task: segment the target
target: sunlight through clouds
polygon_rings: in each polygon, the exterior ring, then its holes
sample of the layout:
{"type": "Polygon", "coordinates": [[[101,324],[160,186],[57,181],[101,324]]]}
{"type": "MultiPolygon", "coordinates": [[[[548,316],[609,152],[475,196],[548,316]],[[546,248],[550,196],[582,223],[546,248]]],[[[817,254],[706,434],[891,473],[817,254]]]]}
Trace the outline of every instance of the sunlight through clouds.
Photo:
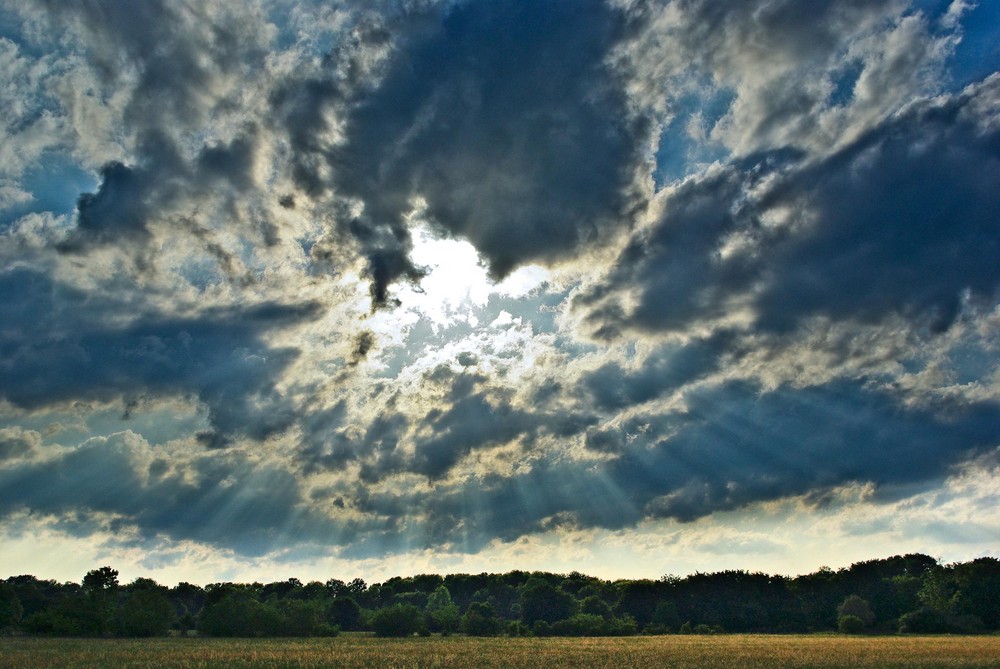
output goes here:
{"type": "Polygon", "coordinates": [[[996,450],[1000,443],[1000,115],[1000,23],[990,2],[654,0],[343,2],[60,2],[0,0],[0,536],[0,571],[32,570],[31,551],[75,557],[38,563],[43,577],[74,578],[98,561],[114,562],[126,574],[164,578],[267,580],[277,571],[322,579],[333,572],[373,578],[424,571],[578,570],[610,578],[738,567],[799,573],[906,549],[956,561],[997,552],[996,450]]]}

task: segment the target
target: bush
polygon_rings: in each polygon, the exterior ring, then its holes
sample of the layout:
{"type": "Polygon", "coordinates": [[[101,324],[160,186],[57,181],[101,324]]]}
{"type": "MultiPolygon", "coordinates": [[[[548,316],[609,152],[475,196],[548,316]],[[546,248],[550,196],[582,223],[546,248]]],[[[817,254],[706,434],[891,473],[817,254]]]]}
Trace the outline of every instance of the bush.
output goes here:
{"type": "Polygon", "coordinates": [[[511,637],[523,637],[531,635],[531,629],[518,620],[514,620],[507,623],[506,634],[511,637]]]}
{"type": "Polygon", "coordinates": [[[532,632],[535,637],[548,637],[553,635],[553,628],[549,623],[543,620],[537,620],[532,627],[532,632]]]}
{"type": "Polygon", "coordinates": [[[468,609],[462,623],[463,630],[470,636],[497,636],[503,631],[503,621],[496,616],[494,607],[490,603],[480,602],[472,602],[468,609]]]}
{"type": "Polygon", "coordinates": [[[565,620],[558,621],[552,625],[554,634],[560,636],[605,636],[609,634],[605,619],[599,615],[584,613],[578,613],[565,620]]]}
{"type": "Polygon", "coordinates": [[[371,617],[371,626],[377,637],[408,637],[418,633],[424,628],[423,612],[413,604],[405,603],[400,603],[374,611],[371,617]]]}
{"type": "Polygon", "coordinates": [[[597,596],[592,595],[583,599],[580,604],[580,613],[587,614],[597,615],[608,621],[612,616],[611,608],[604,600],[597,596]]]}
{"type": "Polygon", "coordinates": [[[841,615],[838,619],[838,630],[844,634],[858,634],[864,631],[865,627],[865,623],[860,617],[853,615],[841,615]]]}
{"type": "Polygon", "coordinates": [[[174,610],[165,592],[165,589],[142,589],[129,592],[117,615],[117,631],[120,636],[131,637],[148,637],[166,635],[174,616],[174,610]]]}
{"type": "Polygon", "coordinates": [[[318,601],[309,601],[285,599],[277,602],[273,605],[280,615],[280,627],[270,633],[275,635],[304,637],[319,636],[336,636],[339,632],[339,628],[326,622],[322,604],[318,601]]]}
{"type": "Polygon", "coordinates": [[[348,596],[337,596],[330,604],[327,613],[327,619],[330,624],[344,630],[357,630],[361,628],[362,622],[362,614],[361,609],[357,602],[352,598],[348,596]]]}
{"type": "Polygon", "coordinates": [[[283,626],[282,616],[273,608],[259,601],[250,592],[236,591],[227,594],[219,601],[207,607],[201,612],[198,630],[211,636],[226,637],[256,637],[277,635],[283,626]]]}
{"type": "Polygon", "coordinates": [[[948,626],[945,617],[938,611],[929,607],[924,607],[915,611],[905,614],[900,617],[900,621],[899,631],[902,633],[915,633],[919,634],[932,633],[942,633],[948,631],[948,626]]]}
{"type": "Polygon", "coordinates": [[[857,617],[862,623],[865,628],[870,626],[875,622],[875,617],[868,601],[856,595],[850,595],[837,607],[838,622],[841,617],[850,616],[857,617]]]}

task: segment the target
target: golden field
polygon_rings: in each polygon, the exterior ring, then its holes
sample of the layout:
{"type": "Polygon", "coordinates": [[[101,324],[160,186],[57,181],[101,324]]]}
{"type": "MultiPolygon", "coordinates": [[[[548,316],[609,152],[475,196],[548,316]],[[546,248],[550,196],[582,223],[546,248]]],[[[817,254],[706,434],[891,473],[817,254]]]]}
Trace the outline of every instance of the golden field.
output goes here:
{"type": "Polygon", "coordinates": [[[0,639],[0,667],[24,669],[47,667],[97,668],[101,667],[213,669],[226,667],[272,669],[334,667],[348,669],[389,669],[474,668],[479,669],[542,668],[562,669],[697,668],[703,669],[745,667],[758,669],[812,667],[835,668],[945,668],[1000,667],[1000,636],[864,637],[785,635],[741,635],[602,638],[445,638],[379,639],[367,636],[344,635],[327,639],[223,639],[167,638],[126,640],[10,638],[0,639]]]}

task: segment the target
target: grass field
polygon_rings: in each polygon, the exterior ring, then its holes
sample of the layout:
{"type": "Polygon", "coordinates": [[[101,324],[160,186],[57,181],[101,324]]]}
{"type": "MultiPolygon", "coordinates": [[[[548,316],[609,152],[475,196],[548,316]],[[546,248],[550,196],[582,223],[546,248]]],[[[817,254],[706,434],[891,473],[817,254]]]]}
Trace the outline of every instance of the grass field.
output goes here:
{"type": "Polygon", "coordinates": [[[420,638],[392,640],[346,635],[331,639],[242,640],[169,638],[145,640],[107,640],[0,638],[0,667],[24,669],[51,667],[83,668],[116,667],[160,669],[179,668],[308,668],[335,667],[348,669],[473,668],[481,669],[532,668],[724,668],[736,667],[763,668],[817,667],[830,668],[889,668],[1000,667],[1000,636],[955,637],[874,637],[743,635],[605,638],[420,638]]]}

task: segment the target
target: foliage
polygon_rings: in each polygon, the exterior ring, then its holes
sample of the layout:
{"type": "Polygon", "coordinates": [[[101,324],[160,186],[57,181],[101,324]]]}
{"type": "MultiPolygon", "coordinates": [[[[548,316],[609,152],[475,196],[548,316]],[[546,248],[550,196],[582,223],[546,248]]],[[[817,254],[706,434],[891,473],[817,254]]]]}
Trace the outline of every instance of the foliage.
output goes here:
{"type": "Polygon", "coordinates": [[[446,586],[442,584],[435,589],[428,598],[426,609],[429,620],[429,628],[446,636],[456,631],[462,623],[462,618],[459,608],[452,601],[450,593],[446,586]]]}
{"type": "Polygon", "coordinates": [[[726,632],[790,632],[854,630],[856,617],[868,632],[965,633],[1000,631],[1000,560],[985,557],[966,563],[943,565],[924,555],[914,554],[861,562],[836,571],[826,568],[793,579],[737,570],[649,580],[604,581],[577,573],[566,574],[514,571],[503,574],[422,574],[369,585],[360,579],[302,582],[294,577],[270,583],[214,583],[203,587],[183,582],[169,589],[143,577],[120,586],[116,570],[106,566],[88,572],[80,583],[51,581],[23,575],[0,580],[0,629],[4,633],[43,636],[155,636],[197,628],[203,634],[214,636],[317,636],[334,634],[339,629],[408,635],[431,632],[447,636],[460,629],[477,636],[629,635],[641,629],[645,634],[726,632]]]}
{"type": "Polygon", "coordinates": [[[115,617],[117,633],[121,636],[136,637],[152,637],[166,634],[171,625],[174,615],[174,610],[168,598],[167,589],[152,582],[142,584],[138,578],[136,583],[131,586],[115,617]]]}
{"type": "Polygon", "coordinates": [[[925,607],[906,614],[901,617],[899,623],[899,631],[902,633],[912,633],[921,634],[946,632],[948,628],[947,622],[944,615],[940,612],[930,607],[925,607]]]}
{"type": "Polygon", "coordinates": [[[206,607],[202,612],[199,623],[199,630],[207,635],[222,637],[255,636],[271,636],[281,625],[280,616],[275,609],[257,600],[250,591],[243,590],[230,592],[220,600],[206,607]]]}
{"type": "Polygon", "coordinates": [[[329,605],[327,613],[327,618],[330,624],[338,627],[343,630],[356,630],[360,629],[362,622],[362,614],[361,609],[357,602],[351,597],[346,595],[338,595],[329,605]]]}
{"type": "Polygon", "coordinates": [[[527,625],[532,626],[539,621],[544,621],[550,624],[569,618],[577,611],[578,603],[574,597],[560,588],[543,579],[532,579],[524,586],[521,596],[521,611],[522,621],[527,625]]]}
{"type": "Polygon", "coordinates": [[[421,610],[412,604],[404,603],[399,603],[375,611],[370,622],[372,629],[377,637],[408,637],[418,633],[425,627],[421,610]]]}
{"type": "Polygon", "coordinates": [[[20,624],[24,612],[24,608],[20,600],[14,587],[7,583],[0,583],[0,631],[15,628],[20,624]]]}
{"type": "Polygon", "coordinates": [[[875,617],[868,602],[856,595],[850,595],[841,604],[837,609],[838,619],[838,626],[843,632],[841,620],[846,617],[853,617],[858,619],[862,624],[862,628],[870,627],[875,622],[875,617]]]}
{"type": "Polygon", "coordinates": [[[504,626],[503,622],[496,614],[494,607],[489,602],[477,602],[473,601],[462,620],[463,631],[470,636],[496,636],[500,634],[504,626]]]}
{"type": "Polygon", "coordinates": [[[838,629],[841,633],[848,634],[858,634],[864,631],[866,625],[860,617],[850,614],[846,614],[838,616],[838,629]]]}

